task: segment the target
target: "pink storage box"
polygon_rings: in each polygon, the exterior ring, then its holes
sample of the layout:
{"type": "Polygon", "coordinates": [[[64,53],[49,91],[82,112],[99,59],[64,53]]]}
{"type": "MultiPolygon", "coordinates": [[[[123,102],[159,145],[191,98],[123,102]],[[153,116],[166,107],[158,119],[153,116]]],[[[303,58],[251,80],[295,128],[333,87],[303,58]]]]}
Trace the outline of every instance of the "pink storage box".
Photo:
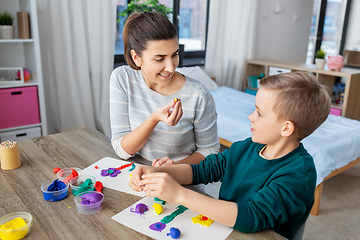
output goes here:
{"type": "Polygon", "coordinates": [[[341,116],[341,110],[340,109],[332,108],[331,107],[330,114],[338,116],[341,116]]]}
{"type": "Polygon", "coordinates": [[[25,87],[0,89],[0,129],[15,127],[40,123],[39,108],[38,103],[37,90],[37,86],[32,86],[28,87],[25,87]]]}

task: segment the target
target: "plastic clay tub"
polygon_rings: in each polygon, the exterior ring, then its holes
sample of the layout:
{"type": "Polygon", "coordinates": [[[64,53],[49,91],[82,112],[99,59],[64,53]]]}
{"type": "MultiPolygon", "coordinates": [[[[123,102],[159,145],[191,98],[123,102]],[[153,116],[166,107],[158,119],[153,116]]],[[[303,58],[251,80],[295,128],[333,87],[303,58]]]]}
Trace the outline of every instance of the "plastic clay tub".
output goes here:
{"type": "Polygon", "coordinates": [[[95,189],[95,185],[96,179],[94,176],[86,175],[81,175],[77,177],[75,177],[72,179],[71,179],[69,183],[71,187],[73,195],[75,195],[75,196],[82,192],[88,191],[92,191],[95,189]],[[90,181],[91,180],[91,184],[89,185],[84,185],[90,181]],[[90,180],[88,180],[89,178],[90,180]]]}
{"type": "Polygon", "coordinates": [[[41,191],[42,189],[44,199],[48,201],[58,201],[63,199],[67,197],[68,196],[68,192],[69,184],[67,181],[63,180],[62,183],[63,181],[66,185],[66,188],[56,191],[49,191],[47,190],[50,185],[55,181],[51,180],[50,180],[41,185],[41,191]]]}
{"type": "Polygon", "coordinates": [[[17,212],[9,214],[8,214],[0,218],[0,239],[5,240],[14,240],[21,239],[28,235],[31,229],[33,218],[31,214],[24,212],[17,212]],[[20,227],[15,227],[18,226],[20,227]]]}
{"type": "Polygon", "coordinates": [[[103,202],[104,196],[101,192],[93,191],[88,191],[78,194],[74,199],[77,207],[77,211],[81,214],[86,215],[90,215],[98,213],[102,208],[102,204],[103,202]]]}
{"type": "Polygon", "coordinates": [[[56,174],[58,179],[61,180],[65,180],[69,182],[70,182],[70,181],[73,177],[71,176],[72,172],[72,168],[73,169],[77,172],[79,176],[81,175],[82,171],[80,168],[73,167],[71,168],[66,168],[59,170],[56,174]]]}

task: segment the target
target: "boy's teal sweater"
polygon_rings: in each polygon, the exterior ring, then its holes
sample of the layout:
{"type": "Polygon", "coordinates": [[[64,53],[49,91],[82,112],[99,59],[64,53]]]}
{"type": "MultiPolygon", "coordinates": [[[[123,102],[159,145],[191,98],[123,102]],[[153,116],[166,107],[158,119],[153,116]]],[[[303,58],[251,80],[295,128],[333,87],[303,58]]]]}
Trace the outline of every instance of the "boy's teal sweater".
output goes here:
{"type": "Polygon", "coordinates": [[[298,147],[286,155],[278,159],[268,160],[263,158],[258,154],[264,145],[252,142],[251,137],[245,140],[233,143],[229,149],[217,154],[212,154],[208,156],[199,164],[195,165],[191,165],[193,172],[193,184],[206,183],[220,181],[222,182],[219,195],[219,199],[237,203],[238,208],[237,219],[233,228],[239,231],[247,233],[254,232],[269,228],[286,237],[291,239],[295,232],[306,220],[311,210],[314,200],[314,193],[316,185],[316,172],[312,157],[308,153],[305,149],[302,144],[298,147]]]}

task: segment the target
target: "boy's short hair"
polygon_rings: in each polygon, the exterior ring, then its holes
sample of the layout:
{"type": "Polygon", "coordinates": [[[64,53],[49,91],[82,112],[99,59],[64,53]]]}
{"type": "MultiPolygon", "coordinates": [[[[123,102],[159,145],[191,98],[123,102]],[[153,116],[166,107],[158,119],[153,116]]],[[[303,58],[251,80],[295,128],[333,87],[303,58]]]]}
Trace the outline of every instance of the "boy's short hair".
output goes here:
{"type": "Polygon", "coordinates": [[[331,100],[325,86],[319,83],[316,79],[313,73],[300,71],[298,72],[293,72],[269,76],[260,80],[260,86],[270,90],[275,90],[277,93],[273,105],[273,109],[279,120],[290,120],[295,126],[294,134],[301,139],[305,138],[318,128],[326,119],[330,111],[331,100]]]}

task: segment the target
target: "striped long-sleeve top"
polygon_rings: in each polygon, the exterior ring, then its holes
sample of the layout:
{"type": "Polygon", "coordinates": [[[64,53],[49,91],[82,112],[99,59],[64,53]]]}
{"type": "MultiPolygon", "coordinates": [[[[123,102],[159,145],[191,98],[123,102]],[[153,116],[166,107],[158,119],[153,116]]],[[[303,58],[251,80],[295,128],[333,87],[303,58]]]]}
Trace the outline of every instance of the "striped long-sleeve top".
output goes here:
{"type": "Polygon", "coordinates": [[[217,133],[217,117],[214,100],[208,90],[199,82],[187,77],[184,86],[177,92],[173,94],[165,96],[158,93],[150,89],[146,84],[143,78],[141,71],[134,70],[127,66],[122,66],[115,69],[112,73],[110,79],[110,102],[111,140],[112,146],[119,157],[126,159],[133,157],[121,148],[121,139],[128,133],[135,129],[151,115],[153,111],[159,107],[167,104],[175,98],[180,98],[182,103],[183,115],[176,126],[169,126],[163,122],[159,122],[143,147],[139,150],[138,154],[151,161],[156,158],[161,158],[167,156],[176,161],[180,160],[187,157],[197,151],[204,156],[218,152],[220,146],[217,133]]]}

